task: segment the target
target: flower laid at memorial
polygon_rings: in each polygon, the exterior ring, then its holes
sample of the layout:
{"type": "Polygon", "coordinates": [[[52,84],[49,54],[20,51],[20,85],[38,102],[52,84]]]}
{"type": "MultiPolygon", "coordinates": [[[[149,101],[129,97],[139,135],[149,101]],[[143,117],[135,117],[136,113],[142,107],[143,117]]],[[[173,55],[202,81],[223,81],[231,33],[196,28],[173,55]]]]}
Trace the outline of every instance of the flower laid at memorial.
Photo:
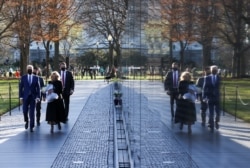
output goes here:
{"type": "Polygon", "coordinates": [[[114,96],[117,97],[122,97],[122,92],[121,92],[117,90],[114,91],[114,96]]]}
{"type": "Polygon", "coordinates": [[[114,93],[114,102],[115,106],[120,105],[122,105],[122,101],[121,96],[122,98],[122,92],[121,92],[117,90],[115,90],[114,93]]]}

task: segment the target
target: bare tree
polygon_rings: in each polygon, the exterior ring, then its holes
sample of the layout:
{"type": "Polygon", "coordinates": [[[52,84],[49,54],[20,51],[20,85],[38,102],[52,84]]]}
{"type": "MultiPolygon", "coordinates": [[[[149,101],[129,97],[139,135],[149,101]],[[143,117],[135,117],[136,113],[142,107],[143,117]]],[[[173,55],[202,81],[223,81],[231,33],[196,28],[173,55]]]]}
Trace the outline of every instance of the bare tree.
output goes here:
{"type": "MultiPolygon", "coordinates": [[[[93,0],[88,0],[82,7],[83,10],[82,15],[82,20],[89,25],[89,34],[92,35],[96,34],[96,38],[98,35],[104,37],[104,39],[108,39],[109,34],[112,38],[112,42],[110,41],[109,45],[111,55],[113,49],[116,51],[117,57],[117,61],[114,66],[119,66],[120,62],[121,52],[120,43],[122,34],[124,31],[124,24],[127,17],[127,12],[128,2],[125,0],[116,0],[118,1],[110,0],[93,0]]],[[[114,60],[112,54],[110,60],[109,69],[111,70],[112,69],[114,60]]]]}
{"type": "Polygon", "coordinates": [[[233,48],[234,53],[232,63],[233,77],[240,77],[245,75],[245,67],[244,63],[246,62],[244,57],[244,53],[248,51],[250,47],[249,43],[248,45],[245,40],[247,35],[245,30],[247,22],[246,21],[246,13],[249,13],[249,9],[250,4],[249,0],[220,0],[221,6],[221,12],[222,16],[220,21],[220,25],[219,29],[220,33],[222,39],[233,48]]]}
{"type": "Polygon", "coordinates": [[[11,31],[11,27],[14,23],[16,19],[16,13],[14,13],[12,8],[14,5],[14,3],[10,1],[0,1],[0,33],[0,37],[1,43],[3,43],[9,45],[10,45],[9,40],[10,37],[13,37],[13,32],[11,31]]]}
{"type": "Polygon", "coordinates": [[[14,34],[16,34],[18,39],[18,45],[21,52],[20,64],[20,68],[21,74],[22,75],[25,73],[27,64],[29,63],[29,48],[31,40],[32,29],[33,27],[32,26],[35,20],[34,19],[36,15],[36,12],[34,6],[37,6],[38,2],[35,0],[15,0],[17,1],[12,1],[13,3],[9,12],[14,14],[16,16],[15,21],[15,22],[12,26],[13,35],[14,34]]]}
{"type": "Polygon", "coordinates": [[[198,9],[197,13],[198,17],[198,24],[197,22],[198,30],[197,28],[198,36],[198,41],[202,44],[203,48],[203,57],[202,66],[205,67],[211,64],[212,64],[211,55],[211,53],[212,49],[216,49],[213,47],[219,47],[217,46],[213,46],[213,40],[218,37],[218,31],[219,13],[219,8],[220,6],[216,0],[199,0],[197,1],[198,9]]]}
{"type": "MultiPolygon", "coordinates": [[[[165,25],[165,30],[163,30],[163,36],[168,39],[169,39],[170,43],[170,51],[172,52],[172,42],[179,42],[180,46],[180,67],[182,71],[184,64],[184,53],[188,44],[192,42],[197,40],[197,5],[195,0],[190,1],[186,0],[159,0],[162,5],[162,15],[165,25]]],[[[170,54],[172,57],[172,53],[170,54]]]]}
{"type": "Polygon", "coordinates": [[[35,27],[34,32],[32,35],[33,40],[42,41],[46,50],[46,73],[48,78],[49,72],[49,66],[50,50],[51,42],[53,42],[55,46],[54,63],[53,69],[59,69],[59,41],[64,39],[68,36],[70,31],[77,23],[75,20],[75,16],[77,12],[78,7],[76,1],[74,0],[51,0],[47,1],[43,0],[38,0],[41,2],[41,6],[38,6],[37,11],[39,14],[37,18],[36,19],[36,24],[33,26],[35,27]]]}

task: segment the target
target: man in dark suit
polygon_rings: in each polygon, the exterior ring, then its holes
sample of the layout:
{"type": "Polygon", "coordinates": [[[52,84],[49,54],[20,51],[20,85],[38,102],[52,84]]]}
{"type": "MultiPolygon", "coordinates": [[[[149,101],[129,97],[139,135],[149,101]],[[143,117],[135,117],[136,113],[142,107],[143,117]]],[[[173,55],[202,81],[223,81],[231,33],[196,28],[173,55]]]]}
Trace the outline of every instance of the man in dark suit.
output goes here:
{"type": "Polygon", "coordinates": [[[19,97],[22,104],[23,102],[23,112],[25,124],[25,129],[28,129],[29,123],[30,121],[30,132],[33,132],[35,115],[34,114],[36,102],[40,100],[40,86],[38,77],[33,75],[32,73],[33,69],[33,67],[32,65],[28,65],[27,68],[27,72],[28,74],[22,76],[21,79],[19,87],[19,97]]]}
{"type": "Polygon", "coordinates": [[[60,75],[61,73],[61,78],[63,86],[63,94],[64,104],[65,108],[66,120],[68,120],[69,108],[70,100],[70,96],[73,94],[74,90],[74,79],[72,73],[70,71],[66,70],[67,67],[65,62],[61,62],[63,63],[60,63],[60,68],[61,70],[60,75]]]}
{"type": "Polygon", "coordinates": [[[221,82],[220,76],[216,73],[218,73],[218,67],[216,66],[211,66],[210,71],[211,69],[211,75],[207,76],[205,79],[204,85],[203,88],[203,100],[206,101],[207,101],[209,110],[209,127],[213,133],[214,127],[214,125],[216,129],[219,129],[220,114],[220,80],[221,82]],[[214,111],[216,114],[216,116],[214,118],[214,111]],[[215,122],[214,120],[215,119],[215,122]]]}
{"type": "Polygon", "coordinates": [[[171,114],[172,120],[173,122],[174,120],[174,103],[176,103],[178,96],[178,85],[179,81],[180,73],[178,69],[178,65],[175,61],[173,64],[172,62],[172,69],[169,71],[168,72],[165,78],[164,84],[164,88],[167,93],[170,97],[171,114]]]}
{"type": "MultiPolygon", "coordinates": [[[[36,118],[37,126],[40,126],[40,122],[41,110],[41,103],[42,99],[45,100],[45,96],[46,96],[45,94],[41,92],[40,97],[41,98],[38,102],[37,100],[36,107],[36,118]]],[[[33,72],[33,74],[37,76],[39,80],[40,88],[43,88],[45,86],[43,78],[41,76],[41,72],[40,68],[36,67],[34,67],[33,72]]]]}
{"type": "MultiPolygon", "coordinates": [[[[204,102],[202,96],[202,92],[200,93],[198,93],[197,96],[200,101],[200,110],[202,122],[202,126],[205,126],[206,120],[206,112],[208,105],[207,107],[207,102],[204,102]]],[[[203,72],[203,76],[197,79],[196,86],[202,90],[204,85],[204,81],[207,76],[210,75],[210,67],[206,67],[203,72]]]]}

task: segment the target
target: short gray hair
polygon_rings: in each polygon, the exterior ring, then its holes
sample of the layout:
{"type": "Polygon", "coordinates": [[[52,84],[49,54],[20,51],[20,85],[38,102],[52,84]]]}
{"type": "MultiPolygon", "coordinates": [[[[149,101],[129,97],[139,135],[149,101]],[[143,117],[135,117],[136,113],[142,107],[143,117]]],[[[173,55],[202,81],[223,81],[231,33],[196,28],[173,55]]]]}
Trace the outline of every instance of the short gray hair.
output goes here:
{"type": "Polygon", "coordinates": [[[34,69],[33,65],[27,65],[26,69],[32,69],[33,70],[34,69]]]}
{"type": "Polygon", "coordinates": [[[213,69],[216,69],[217,71],[218,67],[219,66],[213,65],[210,67],[211,72],[213,69]]]}

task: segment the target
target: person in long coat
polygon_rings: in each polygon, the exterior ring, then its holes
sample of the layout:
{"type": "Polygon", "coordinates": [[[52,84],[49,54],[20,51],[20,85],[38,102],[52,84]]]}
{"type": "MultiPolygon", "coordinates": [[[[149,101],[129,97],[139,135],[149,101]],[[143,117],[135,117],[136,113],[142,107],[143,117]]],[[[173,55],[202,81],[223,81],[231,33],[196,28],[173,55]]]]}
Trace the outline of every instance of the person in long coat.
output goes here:
{"type": "Polygon", "coordinates": [[[48,90],[46,96],[47,94],[47,96],[53,92],[57,94],[58,96],[58,98],[50,102],[48,102],[46,112],[46,120],[51,126],[51,133],[55,132],[54,131],[54,125],[58,125],[58,129],[61,130],[61,122],[65,123],[66,119],[65,111],[64,106],[62,95],[63,90],[62,83],[60,80],[60,75],[57,71],[53,71],[51,75],[51,81],[48,83],[53,85],[53,89],[48,90]]]}
{"type": "Polygon", "coordinates": [[[175,123],[180,123],[180,127],[181,131],[183,128],[183,124],[188,125],[188,133],[192,133],[191,125],[195,124],[196,118],[195,99],[194,90],[190,90],[190,85],[192,85],[195,83],[191,81],[191,74],[188,72],[183,72],[181,75],[179,84],[178,88],[179,92],[179,94],[177,102],[177,106],[175,116],[175,123]],[[191,99],[192,97],[193,95],[193,99],[191,99]]]}

